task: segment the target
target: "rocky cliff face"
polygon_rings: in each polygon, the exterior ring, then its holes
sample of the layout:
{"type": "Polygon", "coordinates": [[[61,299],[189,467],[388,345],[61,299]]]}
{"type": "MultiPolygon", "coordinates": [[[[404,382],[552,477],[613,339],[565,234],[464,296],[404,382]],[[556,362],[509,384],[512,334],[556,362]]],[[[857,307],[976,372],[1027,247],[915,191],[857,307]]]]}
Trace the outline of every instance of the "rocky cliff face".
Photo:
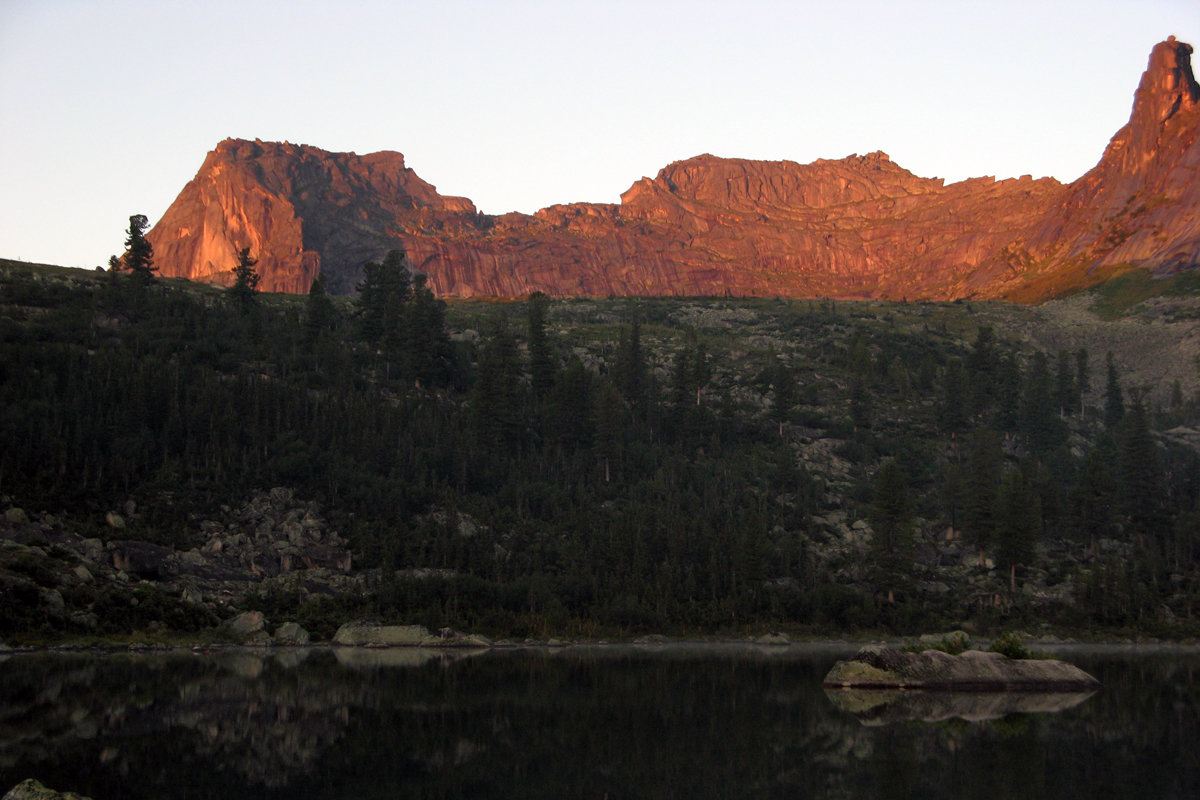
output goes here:
{"type": "Polygon", "coordinates": [[[406,167],[399,153],[330,153],[310,146],[226,140],[212,153],[150,235],[162,274],[226,283],[243,246],[258,258],[264,290],[303,292],[320,269],[336,293],[352,293],[364,262],[379,259],[390,249],[403,246],[440,295],[519,296],[538,290],[554,295],[763,295],[945,299],[976,296],[1037,300],[1102,278],[1131,264],[1168,272],[1200,263],[1200,145],[1200,95],[1190,67],[1191,46],[1171,39],[1156,46],[1136,95],[1131,122],[1117,133],[1097,167],[1069,187],[1050,179],[973,179],[953,184],[914,175],[879,153],[805,164],[726,159],[705,155],[678,162],[634,183],[617,204],[551,205],[534,214],[483,215],[465,198],[443,197],[406,167]]]}

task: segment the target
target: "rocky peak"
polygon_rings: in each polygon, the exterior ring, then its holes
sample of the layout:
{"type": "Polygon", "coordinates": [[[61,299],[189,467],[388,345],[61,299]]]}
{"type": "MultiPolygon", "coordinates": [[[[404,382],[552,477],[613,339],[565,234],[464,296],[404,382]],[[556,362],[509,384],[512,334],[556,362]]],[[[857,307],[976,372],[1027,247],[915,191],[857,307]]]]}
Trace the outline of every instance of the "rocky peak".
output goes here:
{"type": "Polygon", "coordinates": [[[550,206],[534,215],[482,216],[467,198],[445,197],[407,166],[401,153],[335,153],[304,145],[228,139],[220,144],[149,235],[162,274],[229,284],[239,249],[250,246],[267,291],[306,292],[318,269],[325,273],[331,293],[350,294],[360,280],[362,265],[402,246],[439,295],[516,297],[537,290],[553,295],[739,295],[906,299],[945,299],[1002,296],[1032,301],[1094,283],[1131,265],[1166,272],[1200,264],[1200,183],[1193,178],[1200,159],[1200,91],[1191,71],[1191,47],[1172,38],[1155,46],[1135,98],[1130,122],[1117,132],[1097,166],[1067,188],[1055,181],[973,179],[952,183],[913,175],[881,151],[807,163],[698,156],[673,163],[631,185],[618,205],[573,203],[550,206]]]}
{"type": "Polygon", "coordinates": [[[1193,125],[1195,121],[1187,118],[1200,106],[1200,89],[1193,75],[1191,64],[1192,45],[1178,41],[1173,36],[1154,47],[1135,95],[1130,121],[1114,137],[1105,156],[1105,160],[1118,160],[1122,169],[1137,170],[1156,154],[1169,127],[1193,125]]]}

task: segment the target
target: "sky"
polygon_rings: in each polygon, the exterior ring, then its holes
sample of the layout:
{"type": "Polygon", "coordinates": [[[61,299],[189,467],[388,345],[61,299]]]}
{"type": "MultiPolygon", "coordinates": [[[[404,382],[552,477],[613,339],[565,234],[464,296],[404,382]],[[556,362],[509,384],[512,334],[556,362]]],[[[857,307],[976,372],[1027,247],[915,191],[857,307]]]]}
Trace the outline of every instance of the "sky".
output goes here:
{"type": "Polygon", "coordinates": [[[956,181],[971,177],[1051,176],[1068,183],[1095,165],[1109,139],[1129,118],[1133,95],[1153,45],[1171,35],[1200,47],[1200,3],[1195,0],[914,0],[812,0],[589,0],[256,2],[252,0],[0,0],[0,257],[80,267],[100,266],[121,249],[130,214],[146,214],[154,225],[220,140],[230,137],[309,144],[331,151],[400,151],[411,169],[444,194],[470,197],[482,213],[528,212],[565,202],[612,202],[641,177],[698,154],[804,163],[881,150],[916,175],[956,181]]]}

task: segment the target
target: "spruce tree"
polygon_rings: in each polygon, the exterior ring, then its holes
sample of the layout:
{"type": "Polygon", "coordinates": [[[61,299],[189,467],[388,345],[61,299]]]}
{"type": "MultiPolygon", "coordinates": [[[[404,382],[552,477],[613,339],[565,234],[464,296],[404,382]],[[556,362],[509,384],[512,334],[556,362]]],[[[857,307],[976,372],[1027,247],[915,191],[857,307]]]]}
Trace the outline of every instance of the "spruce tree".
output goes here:
{"type": "Polygon", "coordinates": [[[1038,497],[1019,469],[1010,469],[1004,475],[997,494],[995,528],[996,550],[998,566],[1008,571],[1010,576],[1010,588],[1015,591],[1015,572],[1017,566],[1032,566],[1035,558],[1035,546],[1040,526],[1041,513],[1038,497]]]}
{"type": "Polygon", "coordinates": [[[311,346],[325,333],[331,329],[336,310],[326,291],[326,280],[323,272],[318,272],[311,282],[309,292],[307,296],[304,323],[304,341],[306,345],[311,346]]]}
{"type": "Polygon", "coordinates": [[[876,477],[869,519],[873,532],[873,544],[876,550],[889,557],[906,554],[913,544],[913,522],[914,512],[907,484],[902,470],[894,459],[889,459],[881,467],[876,477]]]}
{"type": "Polygon", "coordinates": [[[1107,376],[1105,394],[1105,425],[1111,431],[1115,431],[1125,414],[1125,409],[1122,390],[1112,351],[1108,351],[1106,355],[1106,372],[1107,376]]]}
{"type": "Polygon", "coordinates": [[[528,303],[528,342],[531,384],[535,398],[540,401],[545,399],[554,384],[556,370],[553,353],[546,330],[549,299],[545,294],[539,291],[531,294],[528,303]]]}
{"type": "Polygon", "coordinates": [[[358,293],[355,315],[357,319],[359,339],[375,347],[392,348],[398,346],[403,336],[406,305],[412,297],[412,277],[404,250],[395,249],[388,252],[382,263],[369,262],[363,266],[363,281],[356,286],[358,293]]]}
{"type": "Polygon", "coordinates": [[[153,249],[151,244],[145,237],[145,232],[149,222],[145,215],[137,214],[129,217],[129,226],[125,242],[126,250],[123,263],[137,281],[142,284],[147,284],[152,280],[157,269],[153,263],[153,249]]]}
{"type": "Polygon", "coordinates": [[[983,564],[986,551],[995,543],[995,504],[997,489],[1003,458],[999,437],[991,429],[981,428],[972,433],[967,443],[968,453],[962,469],[960,518],[964,539],[979,551],[979,564],[983,564]]]}
{"type": "Polygon", "coordinates": [[[445,384],[451,379],[454,359],[451,344],[445,323],[445,302],[437,298],[427,284],[427,275],[417,274],[411,278],[411,300],[408,304],[407,314],[400,319],[404,332],[398,339],[399,346],[404,347],[401,360],[409,377],[420,385],[428,386],[445,384]]]}
{"type": "Polygon", "coordinates": [[[250,257],[250,248],[242,248],[238,256],[238,264],[230,270],[234,276],[234,282],[227,291],[235,304],[244,312],[250,310],[255,304],[255,295],[261,277],[254,268],[258,261],[250,257]]]}
{"type": "Polygon", "coordinates": [[[1075,527],[1088,542],[1088,550],[1094,556],[1097,552],[1097,540],[1109,535],[1117,501],[1117,485],[1110,470],[1111,454],[1098,447],[1089,452],[1083,472],[1070,497],[1070,505],[1075,527]]]}
{"type": "Polygon", "coordinates": [[[1162,471],[1155,443],[1149,429],[1147,416],[1141,397],[1135,394],[1134,401],[1123,421],[1118,436],[1117,466],[1121,493],[1121,510],[1128,523],[1130,533],[1140,546],[1145,546],[1147,536],[1159,533],[1164,523],[1162,511],[1162,471]]]}

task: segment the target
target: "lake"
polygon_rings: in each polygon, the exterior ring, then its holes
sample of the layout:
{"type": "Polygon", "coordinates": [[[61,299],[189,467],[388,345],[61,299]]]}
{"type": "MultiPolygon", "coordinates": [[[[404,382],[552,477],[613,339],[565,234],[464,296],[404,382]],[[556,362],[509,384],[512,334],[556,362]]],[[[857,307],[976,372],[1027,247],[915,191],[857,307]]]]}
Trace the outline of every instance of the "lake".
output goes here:
{"type": "Polygon", "coordinates": [[[856,649],[842,645],[667,645],[498,649],[468,653],[412,649],[232,650],[206,654],[21,654],[0,661],[0,793],[27,777],[95,798],[700,798],[1194,798],[1200,795],[1200,650],[1190,648],[1065,646],[1051,651],[1095,674],[1104,685],[1095,695],[1025,697],[1010,708],[1011,697],[898,698],[900,704],[827,693],[819,684],[831,664],[856,649]]]}

